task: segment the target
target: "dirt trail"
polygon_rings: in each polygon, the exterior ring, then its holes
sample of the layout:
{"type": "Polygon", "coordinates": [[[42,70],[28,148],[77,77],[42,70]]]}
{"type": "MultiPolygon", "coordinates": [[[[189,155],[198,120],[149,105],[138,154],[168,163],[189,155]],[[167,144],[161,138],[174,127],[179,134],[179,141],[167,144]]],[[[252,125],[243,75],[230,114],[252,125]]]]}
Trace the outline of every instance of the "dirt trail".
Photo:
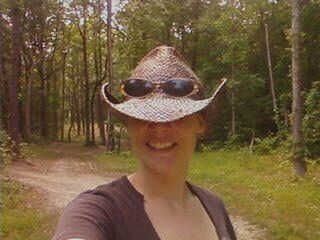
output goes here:
{"type": "MultiPolygon", "coordinates": [[[[40,191],[47,207],[48,211],[61,211],[67,203],[82,191],[93,188],[98,185],[107,183],[122,175],[115,173],[102,175],[96,171],[96,167],[91,158],[93,155],[103,151],[102,147],[93,149],[81,146],[77,144],[63,144],[55,143],[45,147],[45,149],[57,155],[48,159],[38,159],[39,161],[32,160],[33,166],[22,164],[12,165],[9,169],[9,176],[13,179],[20,181],[25,184],[36,188],[40,191]]],[[[264,231],[249,223],[239,216],[230,216],[239,240],[251,240],[266,239],[264,236],[264,231]]]]}

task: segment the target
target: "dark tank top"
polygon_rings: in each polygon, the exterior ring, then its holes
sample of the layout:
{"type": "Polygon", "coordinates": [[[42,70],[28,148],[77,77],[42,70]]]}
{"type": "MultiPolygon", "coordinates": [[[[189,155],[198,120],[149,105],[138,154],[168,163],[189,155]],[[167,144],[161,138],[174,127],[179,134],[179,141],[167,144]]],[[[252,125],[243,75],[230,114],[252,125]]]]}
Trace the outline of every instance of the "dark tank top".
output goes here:
{"type": "MultiPolygon", "coordinates": [[[[90,240],[160,240],[160,239],[147,214],[144,208],[144,196],[137,191],[128,180],[127,175],[122,177],[110,183],[97,186],[95,189],[86,191],[78,195],[75,199],[68,203],[58,222],[53,239],[54,240],[63,240],[75,238],[90,240]]],[[[198,187],[186,182],[191,192],[198,197],[209,216],[216,229],[217,234],[220,240],[236,240],[234,230],[224,205],[221,199],[213,193],[205,189],[198,187]]]]}

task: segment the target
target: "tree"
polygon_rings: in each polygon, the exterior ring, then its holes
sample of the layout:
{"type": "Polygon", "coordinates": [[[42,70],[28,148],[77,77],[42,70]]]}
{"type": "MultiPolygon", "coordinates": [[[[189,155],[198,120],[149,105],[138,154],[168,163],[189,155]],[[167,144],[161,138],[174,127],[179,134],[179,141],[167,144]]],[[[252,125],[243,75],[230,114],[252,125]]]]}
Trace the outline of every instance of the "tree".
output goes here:
{"type": "MultiPolygon", "coordinates": [[[[111,24],[112,16],[112,0],[108,0],[107,9],[108,7],[108,11],[107,28],[108,26],[107,33],[107,53],[108,51],[107,60],[107,75],[109,83],[109,91],[113,91],[114,86],[113,77],[113,68],[112,47],[113,49],[112,40],[111,24]]],[[[107,117],[107,129],[106,144],[107,148],[110,152],[114,150],[114,135],[113,137],[114,131],[114,126],[111,122],[111,118],[110,113],[108,110],[107,117]]]]}
{"type": "Polygon", "coordinates": [[[7,85],[5,67],[5,59],[4,46],[5,42],[4,38],[5,34],[5,27],[4,20],[2,12],[2,7],[0,3],[0,116],[0,130],[5,129],[7,129],[7,125],[6,112],[7,99],[6,95],[7,85]]]}
{"type": "Polygon", "coordinates": [[[84,112],[85,134],[86,138],[85,143],[87,145],[92,145],[91,137],[90,132],[90,97],[89,99],[90,93],[90,87],[89,83],[90,83],[89,75],[88,52],[88,0],[84,0],[82,1],[81,2],[81,8],[76,8],[76,5],[73,5],[75,9],[75,16],[77,16],[77,26],[82,42],[82,51],[83,63],[84,85],[84,112]]]}
{"type": "Polygon", "coordinates": [[[18,93],[19,83],[21,72],[21,41],[22,37],[21,26],[21,11],[19,7],[16,2],[12,2],[12,8],[10,12],[12,23],[12,38],[11,36],[12,46],[11,74],[9,81],[9,134],[11,138],[12,144],[12,152],[13,154],[12,159],[17,162],[21,156],[19,144],[20,144],[20,137],[19,106],[18,93]]]}
{"type": "Polygon", "coordinates": [[[302,8],[300,0],[292,0],[292,91],[293,95],[292,106],[292,127],[293,149],[293,162],[295,171],[298,175],[303,176],[307,171],[306,167],[306,163],[304,158],[303,147],[302,115],[303,108],[302,93],[301,63],[301,8],[302,8]]]}

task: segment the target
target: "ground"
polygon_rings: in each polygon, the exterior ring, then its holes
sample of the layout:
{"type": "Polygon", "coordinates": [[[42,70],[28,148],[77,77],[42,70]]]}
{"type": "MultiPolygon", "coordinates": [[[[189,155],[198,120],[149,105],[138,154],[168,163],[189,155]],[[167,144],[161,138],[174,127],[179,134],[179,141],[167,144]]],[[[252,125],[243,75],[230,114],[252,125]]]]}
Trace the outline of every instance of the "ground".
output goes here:
{"type": "MultiPolygon", "coordinates": [[[[98,166],[92,159],[93,154],[98,154],[105,150],[101,147],[85,147],[78,144],[70,144],[55,143],[44,146],[49,154],[48,159],[41,159],[31,158],[26,160],[33,164],[18,163],[20,164],[14,164],[8,169],[10,178],[17,180],[27,185],[36,189],[39,195],[39,199],[43,199],[47,211],[52,212],[61,212],[67,203],[82,191],[93,188],[98,185],[108,183],[124,174],[120,173],[107,173],[103,174],[97,170],[98,166]]],[[[264,233],[265,231],[248,222],[239,216],[231,215],[232,222],[239,240],[251,240],[264,239],[264,233]]]]}

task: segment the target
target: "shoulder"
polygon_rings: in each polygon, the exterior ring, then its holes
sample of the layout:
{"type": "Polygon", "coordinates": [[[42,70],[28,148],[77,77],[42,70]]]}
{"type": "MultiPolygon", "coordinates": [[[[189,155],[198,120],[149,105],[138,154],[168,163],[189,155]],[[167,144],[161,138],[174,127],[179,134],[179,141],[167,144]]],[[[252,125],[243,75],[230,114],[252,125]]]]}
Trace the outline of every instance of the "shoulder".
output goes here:
{"type": "Polygon", "coordinates": [[[212,217],[214,220],[217,231],[222,235],[226,235],[230,237],[228,239],[236,240],[237,239],[230,219],[228,213],[222,200],[216,193],[207,189],[197,186],[192,185],[189,183],[191,185],[191,189],[198,197],[202,202],[205,207],[207,208],[208,212],[212,217]]]}
{"type": "Polygon", "coordinates": [[[197,195],[203,199],[201,200],[203,200],[207,202],[211,202],[212,204],[216,204],[217,206],[224,207],[224,204],[222,198],[216,193],[215,192],[205,188],[195,185],[188,183],[191,188],[192,191],[196,193],[196,195],[197,195]]]}
{"type": "Polygon", "coordinates": [[[84,202],[88,203],[105,204],[113,204],[116,200],[117,202],[117,198],[121,198],[123,194],[125,194],[123,179],[125,177],[121,177],[109,183],[99,185],[92,189],[87,190],[81,193],[72,200],[67,204],[66,208],[68,208],[79,203],[84,203],[84,202]]]}
{"type": "Polygon", "coordinates": [[[97,186],[96,188],[82,192],[74,199],[68,203],[59,219],[56,229],[54,239],[106,239],[112,239],[115,216],[117,216],[118,203],[117,199],[122,197],[124,190],[122,190],[122,183],[123,179],[119,178],[113,182],[97,186]]]}

